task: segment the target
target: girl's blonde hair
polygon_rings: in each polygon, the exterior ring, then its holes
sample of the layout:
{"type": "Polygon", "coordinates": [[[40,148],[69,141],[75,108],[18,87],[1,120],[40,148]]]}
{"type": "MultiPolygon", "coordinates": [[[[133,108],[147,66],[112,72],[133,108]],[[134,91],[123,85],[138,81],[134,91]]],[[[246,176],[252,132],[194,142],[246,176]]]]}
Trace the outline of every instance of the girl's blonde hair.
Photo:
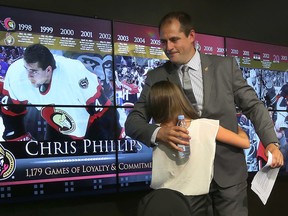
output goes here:
{"type": "Polygon", "coordinates": [[[186,118],[195,119],[199,118],[198,114],[179,87],[175,84],[168,81],[161,81],[152,85],[150,92],[148,96],[148,111],[149,113],[156,123],[166,123],[172,121],[176,121],[179,114],[183,114],[186,118]]]}

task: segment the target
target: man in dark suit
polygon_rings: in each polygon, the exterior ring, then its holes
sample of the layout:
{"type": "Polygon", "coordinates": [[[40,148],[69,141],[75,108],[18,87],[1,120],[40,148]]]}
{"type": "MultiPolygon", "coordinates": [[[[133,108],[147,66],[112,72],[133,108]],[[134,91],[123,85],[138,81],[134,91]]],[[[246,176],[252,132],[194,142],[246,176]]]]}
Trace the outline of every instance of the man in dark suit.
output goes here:
{"type": "MultiPolygon", "coordinates": [[[[177,146],[179,143],[188,145],[189,143],[182,140],[188,137],[186,129],[181,128],[176,126],[172,127],[160,127],[149,123],[150,119],[145,106],[150,89],[153,84],[162,80],[168,80],[182,86],[182,75],[181,68],[185,65],[189,66],[189,74],[197,103],[196,107],[199,111],[200,118],[220,119],[220,125],[237,133],[236,104],[253,123],[260,139],[266,148],[266,155],[269,150],[273,156],[272,168],[284,165],[283,156],[279,150],[278,140],[274,131],[274,126],[268,113],[262,102],[258,99],[254,90],[245,81],[235,59],[201,54],[194,48],[195,34],[194,27],[188,14],[180,12],[172,12],[163,17],[159,26],[160,38],[163,49],[170,60],[162,66],[149,72],[141,95],[133,110],[129,115],[125,124],[126,134],[131,137],[144,143],[149,146],[155,146],[159,142],[165,143],[176,150],[180,150],[177,146]]],[[[218,215],[225,216],[248,216],[247,193],[247,169],[243,150],[232,146],[217,142],[214,166],[214,177],[211,183],[209,195],[197,196],[186,196],[189,200],[193,215],[207,215],[207,199],[211,200],[213,209],[214,216],[218,215]]],[[[194,157],[192,151],[190,157],[194,157]]],[[[197,187],[197,185],[191,185],[191,187],[197,187]]]]}

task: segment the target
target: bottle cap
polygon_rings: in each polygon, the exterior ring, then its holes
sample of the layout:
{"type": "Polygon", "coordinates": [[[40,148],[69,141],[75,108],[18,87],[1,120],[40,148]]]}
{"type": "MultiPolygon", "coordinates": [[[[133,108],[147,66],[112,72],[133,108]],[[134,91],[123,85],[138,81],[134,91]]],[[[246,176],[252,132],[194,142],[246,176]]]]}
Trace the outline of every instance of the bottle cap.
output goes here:
{"type": "Polygon", "coordinates": [[[178,120],[184,120],[184,115],[178,115],[178,120]]]}

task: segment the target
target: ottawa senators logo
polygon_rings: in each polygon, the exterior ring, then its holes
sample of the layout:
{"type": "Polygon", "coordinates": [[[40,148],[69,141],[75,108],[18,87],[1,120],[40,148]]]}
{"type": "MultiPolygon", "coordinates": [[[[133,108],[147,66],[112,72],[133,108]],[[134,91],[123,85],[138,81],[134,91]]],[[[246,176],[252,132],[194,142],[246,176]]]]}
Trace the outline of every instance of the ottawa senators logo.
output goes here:
{"type": "Polygon", "coordinates": [[[1,19],[0,22],[5,29],[9,31],[15,30],[16,24],[10,17],[5,18],[3,21],[1,19]]]}
{"type": "Polygon", "coordinates": [[[15,40],[13,36],[8,32],[7,31],[6,36],[4,40],[5,45],[10,46],[14,44],[15,42],[15,40]]]}
{"type": "Polygon", "coordinates": [[[0,181],[9,178],[14,172],[16,168],[16,161],[14,156],[11,152],[6,149],[0,144],[0,181]]]}
{"type": "Polygon", "coordinates": [[[71,116],[66,112],[65,111],[60,109],[56,109],[53,107],[43,107],[41,111],[41,113],[42,117],[46,120],[49,125],[58,131],[63,134],[68,135],[75,130],[75,123],[71,116]]]}

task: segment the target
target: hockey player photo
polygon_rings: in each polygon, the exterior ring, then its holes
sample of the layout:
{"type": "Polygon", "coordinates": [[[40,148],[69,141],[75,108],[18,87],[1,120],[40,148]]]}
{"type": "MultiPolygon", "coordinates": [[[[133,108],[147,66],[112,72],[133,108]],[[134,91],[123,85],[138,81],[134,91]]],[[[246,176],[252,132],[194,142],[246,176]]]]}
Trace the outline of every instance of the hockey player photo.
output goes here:
{"type": "MultiPolygon", "coordinates": [[[[37,137],[37,131],[28,129],[33,127],[29,122],[37,122],[36,119],[40,118],[45,119],[44,140],[74,140],[86,138],[93,139],[113,139],[121,137],[121,129],[115,117],[115,111],[111,106],[112,102],[105,94],[97,76],[86,68],[81,61],[64,57],[60,55],[53,55],[48,48],[40,44],[34,44],[29,46],[25,49],[23,57],[11,64],[6,74],[2,93],[1,108],[4,127],[3,139],[7,141],[27,141],[37,137]],[[29,114],[29,120],[27,113],[32,110],[41,114],[29,114]]],[[[35,128],[40,127],[35,124],[35,128]]]]}

